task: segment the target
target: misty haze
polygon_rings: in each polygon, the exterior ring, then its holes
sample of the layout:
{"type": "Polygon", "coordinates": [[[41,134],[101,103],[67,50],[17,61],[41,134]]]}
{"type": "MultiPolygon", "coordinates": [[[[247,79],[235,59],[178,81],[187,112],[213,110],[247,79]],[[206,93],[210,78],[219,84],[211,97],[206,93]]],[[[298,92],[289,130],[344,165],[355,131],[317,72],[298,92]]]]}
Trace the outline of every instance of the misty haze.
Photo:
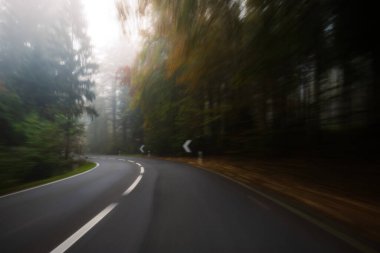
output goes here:
{"type": "Polygon", "coordinates": [[[380,173],[379,146],[380,122],[379,45],[376,26],[380,23],[376,1],[332,0],[267,1],[261,0],[0,0],[0,252],[143,252],[265,253],[270,252],[358,252],[371,253],[380,252],[380,173]]]}

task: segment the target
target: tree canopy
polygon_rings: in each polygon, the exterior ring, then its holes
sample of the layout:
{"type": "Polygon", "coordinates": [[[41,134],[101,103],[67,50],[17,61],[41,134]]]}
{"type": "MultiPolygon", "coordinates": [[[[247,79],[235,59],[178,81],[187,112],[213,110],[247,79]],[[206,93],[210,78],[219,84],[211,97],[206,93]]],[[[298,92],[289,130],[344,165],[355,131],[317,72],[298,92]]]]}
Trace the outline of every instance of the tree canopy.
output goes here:
{"type": "MultiPolygon", "coordinates": [[[[378,22],[373,1],[290,1],[278,0],[274,1],[252,0],[243,1],[225,0],[195,1],[191,0],[173,1],[148,0],[140,2],[140,15],[152,15],[151,28],[144,31],[146,41],[132,69],[131,98],[130,108],[141,115],[142,123],[136,127],[144,129],[139,138],[154,154],[181,154],[181,144],[187,139],[192,139],[195,150],[202,150],[209,154],[275,152],[279,149],[283,153],[315,151],[328,154],[331,149],[337,149],[344,155],[362,145],[375,151],[371,136],[378,134],[377,126],[379,122],[378,45],[373,25],[378,22]]],[[[120,16],[127,18],[128,11],[119,6],[120,16]]]]}
{"type": "Polygon", "coordinates": [[[78,118],[85,112],[91,115],[97,115],[90,102],[95,98],[91,76],[97,68],[92,59],[90,42],[85,30],[85,23],[82,17],[80,1],[62,0],[52,2],[47,0],[34,0],[28,1],[16,0],[2,1],[0,13],[0,129],[0,157],[2,184],[7,184],[19,180],[27,180],[31,178],[38,178],[53,174],[57,170],[66,168],[65,164],[69,157],[70,153],[80,146],[83,127],[78,118]]]}

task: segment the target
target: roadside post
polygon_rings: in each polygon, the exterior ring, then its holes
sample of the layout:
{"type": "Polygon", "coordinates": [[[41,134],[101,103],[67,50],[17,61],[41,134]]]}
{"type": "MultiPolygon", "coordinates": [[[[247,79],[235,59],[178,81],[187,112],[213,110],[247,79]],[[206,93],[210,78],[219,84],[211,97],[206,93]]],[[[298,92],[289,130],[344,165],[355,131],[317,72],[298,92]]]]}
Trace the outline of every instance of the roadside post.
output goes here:
{"type": "Polygon", "coordinates": [[[198,159],[197,160],[199,165],[202,165],[203,163],[203,152],[202,151],[198,151],[198,159]]]}

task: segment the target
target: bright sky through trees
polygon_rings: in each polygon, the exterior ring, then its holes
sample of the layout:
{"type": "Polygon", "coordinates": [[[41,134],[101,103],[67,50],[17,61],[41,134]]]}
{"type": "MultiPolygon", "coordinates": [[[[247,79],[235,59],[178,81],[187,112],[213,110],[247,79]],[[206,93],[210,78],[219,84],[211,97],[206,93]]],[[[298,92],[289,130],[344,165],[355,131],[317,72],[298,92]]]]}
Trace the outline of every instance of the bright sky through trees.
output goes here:
{"type": "MultiPolygon", "coordinates": [[[[117,51],[124,56],[116,60],[126,61],[128,62],[120,62],[121,64],[128,63],[130,64],[142,43],[142,39],[138,32],[136,19],[129,20],[126,25],[128,29],[126,34],[123,34],[120,23],[117,16],[117,10],[115,6],[115,2],[111,0],[81,0],[83,4],[85,17],[87,22],[88,29],[87,30],[91,40],[95,55],[100,60],[105,57],[112,51],[117,51]]],[[[137,10],[137,0],[129,1],[131,11],[134,12],[137,10]]]]}

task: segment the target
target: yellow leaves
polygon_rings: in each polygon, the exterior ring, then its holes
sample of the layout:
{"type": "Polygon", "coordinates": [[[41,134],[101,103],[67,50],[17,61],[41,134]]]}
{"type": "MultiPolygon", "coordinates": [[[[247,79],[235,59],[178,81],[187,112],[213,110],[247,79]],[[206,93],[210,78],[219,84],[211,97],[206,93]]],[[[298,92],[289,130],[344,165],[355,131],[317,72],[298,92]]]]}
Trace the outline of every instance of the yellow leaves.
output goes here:
{"type": "Polygon", "coordinates": [[[166,63],[167,76],[170,77],[176,73],[182,65],[184,65],[186,61],[185,56],[186,40],[186,36],[182,35],[183,36],[177,35],[169,53],[166,63]]]}
{"type": "Polygon", "coordinates": [[[239,24],[233,9],[227,4],[221,1],[210,3],[186,1],[173,1],[175,0],[163,1],[153,0],[151,2],[157,15],[157,19],[154,25],[154,35],[149,38],[144,48],[144,52],[139,57],[138,67],[136,70],[139,84],[136,84],[137,89],[142,90],[145,82],[162,66],[165,73],[164,74],[166,79],[175,78],[175,82],[185,86],[190,89],[196,89],[202,86],[207,86],[220,81],[222,76],[227,74],[225,70],[230,68],[229,60],[235,57],[236,51],[232,48],[239,42],[234,33],[235,29],[239,24]],[[227,14],[220,17],[220,12],[227,14]]]}

